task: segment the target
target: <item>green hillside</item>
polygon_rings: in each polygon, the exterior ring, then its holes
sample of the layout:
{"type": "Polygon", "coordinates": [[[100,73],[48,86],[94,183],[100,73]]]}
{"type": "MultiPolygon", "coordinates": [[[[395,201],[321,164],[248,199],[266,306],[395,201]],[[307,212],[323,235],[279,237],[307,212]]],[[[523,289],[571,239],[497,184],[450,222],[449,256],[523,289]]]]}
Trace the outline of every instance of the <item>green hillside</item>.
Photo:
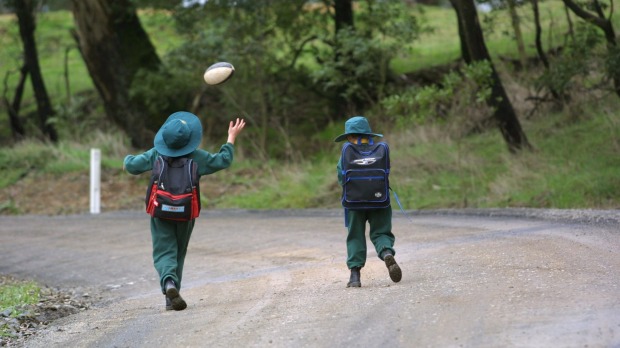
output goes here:
{"type": "MultiPolygon", "coordinates": [[[[438,123],[397,125],[384,123],[373,123],[373,130],[385,134],[392,151],[391,185],[399,195],[405,209],[509,207],[618,209],[620,205],[620,100],[615,95],[603,95],[596,98],[577,98],[566,110],[548,110],[530,115],[533,105],[526,100],[531,87],[519,83],[524,78],[500,62],[499,55],[515,56],[513,41],[497,26],[495,31],[488,33],[489,49],[494,55],[528,138],[535,149],[515,155],[509,154],[498,130],[492,129],[459,137],[452,137],[448,125],[438,123]]],[[[126,154],[141,151],[130,148],[128,139],[121,133],[111,130],[99,131],[96,124],[83,123],[79,131],[64,136],[57,147],[31,139],[12,146],[0,147],[0,214],[42,213],[47,214],[88,212],[88,160],[91,147],[101,148],[103,157],[102,210],[142,209],[147,176],[134,177],[122,172],[122,160],[126,154]]],[[[336,181],[336,164],[341,148],[331,140],[343,131],[343,124],[329,124],[320,134],[308,134],[308,142],[318,149],[313,157],[291,162],[258,159],[252,155],[251,143],[241,134],[238,140],[236,159],[232,169],[202,178],[204,206],[208,208],[338,208],[340,191],[336,181]]],[[[69,33],[72,23],[69,12],[54,12],[39,15],[37,37],[45,80],[53,100],[60,102],[67,97],[66,71],[69,77],[69,90],[71,94],[92,89],[92,84],[69,33]]],[[[458,57],[458,42],[452,9],[428,9],[426,14],[440,24],[412,46],[411,56],[397,58],[392,65],[398,72],[406,72],[448,62],[458,57]]],[[[21,49],[14,19],[6,15],[0,18],[1,37],[0,73],[4,76],[18,67],[21,49]]],[[[140,12],[141,19],[161,55],[178,43],[166,14],[158,12],[140,12]]],[[[559,42],[563,32],[557,25],[545,43],[559,42]]],[[[542,12],[558,20],[562,14],[548,7],[542,12]]],[[[209,138],[205,150],[216,151],[219,145],[209,138]]],[[[8,127],[0,127],[0,139],[9,139],[8,127]]],[[[24,110],[33,110],[31,95],[27,95],[24,110]]],[[[524,28],[529,41],[533,31],[526,21],[524,28]]],[[[7,80],[9,86],[14,85],[17,75],[12,73],[7,80]]],[[[0,122],[6,123],[6,112],[1,112],[0,122]]]]}

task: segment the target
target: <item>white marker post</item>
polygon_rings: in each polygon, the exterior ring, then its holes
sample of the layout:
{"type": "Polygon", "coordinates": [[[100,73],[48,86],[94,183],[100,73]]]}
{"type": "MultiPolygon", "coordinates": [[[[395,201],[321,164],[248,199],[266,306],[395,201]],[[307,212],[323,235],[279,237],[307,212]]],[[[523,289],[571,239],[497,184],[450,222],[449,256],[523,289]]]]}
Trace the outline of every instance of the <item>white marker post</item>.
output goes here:
{"type": "Polygon", "coordinates": [[[101,167],[101,155],[99,149],[91,149],[90,158],[90,214],[100,214],[100,189],[101,167]]]}

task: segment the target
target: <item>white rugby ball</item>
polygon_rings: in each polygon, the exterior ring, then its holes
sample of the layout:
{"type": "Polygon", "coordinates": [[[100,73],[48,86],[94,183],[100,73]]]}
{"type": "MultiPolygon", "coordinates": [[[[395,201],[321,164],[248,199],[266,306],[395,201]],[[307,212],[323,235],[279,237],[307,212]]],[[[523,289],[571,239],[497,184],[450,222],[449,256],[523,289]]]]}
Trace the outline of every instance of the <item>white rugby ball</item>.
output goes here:
{"type": "Polygon", "coordinates": [[[212,85],[216,85],[224,83],[232,77],[235,71],[234,66],[227,62],[218,62],[208,67],[204,74],[204,79],[207,84],[212,85]]]}

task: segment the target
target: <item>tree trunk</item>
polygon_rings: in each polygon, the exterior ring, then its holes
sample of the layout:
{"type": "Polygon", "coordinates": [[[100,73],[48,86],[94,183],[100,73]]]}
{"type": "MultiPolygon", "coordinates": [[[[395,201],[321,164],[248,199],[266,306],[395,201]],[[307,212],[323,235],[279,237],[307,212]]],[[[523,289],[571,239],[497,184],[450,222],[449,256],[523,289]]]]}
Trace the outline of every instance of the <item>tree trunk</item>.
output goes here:
{"type": "MultiPolygon", "coordinates": [[[[593,0],[592,4],[597,14],[593,14],[583,9],[576,3],[572,0],[563,0],[565,5],[575,14],[587,22],[596,26],[602,30],[606,39],[608,52],[610,54],[615,54],[614,52],[617,48],[615,31],[611,20],[605,17],[599,2],[597,0],[593,0]]],[[[613,79],[615,93],[620,97],[620,69],[613,69],[611,78],[613,79]]]]}
{"type": "MultiPolygon", "coordinates": [[[[340,31],[347,28],[354,29],[353,5],[351,0],[334,0],[334,15],[336,52],[334,56],[334,61],[339,61],[343,58],[338,48],[340,44],[338,42],[337,36],[340,31]]],[[[358,103],[354,100],[350,100],[344,97],[344,87],[337,87],[335,90],[334,96],[331,101],[332,109],[336,115],[344,115],[352,113],[356,113],[359,108],[358,103]]],[[[343,71],[344,74],[347,74],[347,71],[343,71]]]]}
{"type": "MultiPolygon", "coordinates": [[[[542,28],[540,22],[540,17],[538,4],[538,0],[531,0],[534,17],[535,31],[535,44],[538,56],[547,71],[550,69],[550,65],[545,52],[543,48],[541,39],[542,35],[542,28]]],[[[561,105],[563,101],[559,93],[552,87],[554,86],[549,86],[549,90],[552,95],[554,100],[561,105]]]]}
{"type": "Polygon", "coordinates": [[[490,98],[488,102],[495,110],[493,116],[509,149],[513,153],[523,149],[531,147],[524,132],[521,127],[520,123],[498,75],[493,65],[485,43],[482,31],[479,22],[475,5],[474,0],[450,0],[457,13],[461,24],[458,28],[463,30],[459,37],[465,38],[465,45],[473,62],[482,61],[488,61],[491,63],[493,84],[490,98]]]}
{"type": "Polygon", "coordinates": [[[156,70],[160,65],[160,60],[147,34],[143,29],[131,0],[72,0],[74,18],[77,30],[73,34],[94,84],[103,101],[107,117],[126,131],[135,147],[144,148],[153,146],[153,136],[161,122],[147,122],[148,115],[143,115],[140,111],[144,109],[139,102],[130,99],[130,87],[137,72],[142,69],[156,70]]]}
{"type": "Polygon", "coordinates": [[[547,58],[543,48],[541,39],[542,35],[542,28],[540,22],[540,17],[538,4],[538,0],[532,0],[532,7],[534,16],[535,32],[535,44],[538,56],[541,61],[546,69],[549,69],[549,62],[547,58]]]}
{"type": "Polygon", "coordinates": [[[518,51],[520,64],[522,69],[524,69],[527,62],[527,55],[520,26],[520,19],[518,14],[516,10],[516,5],[515,0],[507,0],[509,12],[514,33],[517,44],[518,51]]]}
{"type": "MultiPolygon", "coordinates": [[[[573,41],[575,40],[575,36],[573,22],[570,15],[570,10],[566,4],[564,4],[564,9],[568,26],[568,34],[566,38],[570,37],[573,41]]],[[[567,44],[567,40],[565,39],[564,43],[565,45],[567,44]]]]}
{"type": "Polygon", "coordinates": [[[14,1],[15,11],[18,18],[19,30],[24,49],[24,60],[30,75],[37,106],[37,110],[39,126],[43,134],[53,142],[58,142],[58,135],[54,126],[49,122],[49,118],[54,117],[54,112],[45,85],[39,64],[38,55],[34,34],[35,30],[34,5],[33,0],[14,1]]]}
{"type": "Polygon", "coordinates": [[[608,19],[604,17],[599,2],[596,0],[593,1],[594,8],[596,9],[597,14],[595,15],[583,9],[572,0],[563,0],[566,6],[574,13],[579,17],[586,21],[600,28],[603,32],[605,37],[608,44],[614,46],[616,45],[616,38],[615,33],[612,22],[608,19]]]}
{"type": "MultiPolygon", "coordinates": [[[[22,98],[26,80],[28,75],[28,67],[24,64],[20,70],[20,78],[14,94],[13,102],[9,103],[8,99],[5,94],[3,97],[3,101],[7,108],[12,135],[14,140],[20,140],[24,138],[26,134],[25,129],[21,121],[19,116],[19,112],[21,108],[21,100],[22,98]]],[[[6,89],[6,81],[5,79],[5,91],[6,89]]]]}
{"type": "Polygon", "coordinates": [[[348,27],[354,27],[354,20],[353,13],[352,0],[335,0],[334,4],[335,14],[334,18],[335,20],[335,29],[336,33],[341,29],[348,27]]]}
{"type": "Polygon", "coordinates": [[[461,20],[462,15],[460,13],[460,8],[454,5],[453,7],[457,15],[457,25],[460,42],[460,46],[461,54],[463,61],[468,65],[472,63],[472,59],[467,45],[467,40],[465,36],[465,30],[463,27],[463,23],[461,20]]]}

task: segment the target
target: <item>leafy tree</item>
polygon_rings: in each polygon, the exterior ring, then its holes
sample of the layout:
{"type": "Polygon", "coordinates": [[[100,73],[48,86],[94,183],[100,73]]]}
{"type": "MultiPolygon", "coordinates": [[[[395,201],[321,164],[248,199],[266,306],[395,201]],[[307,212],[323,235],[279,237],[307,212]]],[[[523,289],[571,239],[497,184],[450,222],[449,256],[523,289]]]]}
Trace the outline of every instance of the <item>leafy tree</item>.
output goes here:
{"type": "MultiPolygon", "coordinates": [[[[539,0],[531,0],[533,14],[534,18],[535,32],[535,44],[536,50],[538,57],[543,64],[547,76],[549,72],[550,66],[545,50],[543,49],[541,37],[542,37],[542,27],[540,21],[539,0]]],[[[540,85],[544,86],[546,85],[553,98],[552,99],[559,104],[563,104],[563,100],[567,98],[566,96],[558,92],[555,86],[548,84],[546,79],[542,77],[540,85]]]]}
{"type": "Polygon", "coordinates": [[[394,116],[398,124],[438,124],[447,125],[446,129],[450,134],[450,129],[456,130],[457,134],[449,135],[460,137],[485,128],[489,119],[483,115],[490,112],[486,102],[490,97],[493,84],[491,77],[492,67],[489,61],[478,61],[466,66],[459,71],[452,71],[442,76],[441,80],[434,84],[425,86],[408,88],[402,93],[395,93],[390,95],[382,100],[382,105],[389,114],[394,116]]]}
{"type": "Polygon", "coordinates": [[[334,29],[333,40],[328,36],[322,39],[332,50],[317,51],[317,59],[321,65],[314,72],[315,81],[321,85],[327,96],[331,96],[336,103],[345,104],[344,108],[333,109],[341,115],[363,112],[363,110],[374,105],[384,96],[386,84],[392,80],[389,63],[398,53],[403,51],[403,47],[417,39],[422,29],[409,6],[400,1],[390,1],[382,2],[370,0],[354,2],[358,5],[353,13],[352,1],[324,1],[329,8],[333,8],[334,29]]]}
{"type": "Polygon", "coordinates": [[[24,50],[24,66],[21,71],[22,78],[18,86],[14,101],[9,110],[9,116],[14,134],[23,134],[23,128],[20,124],[18,114],[22,91],[26,76],[29,74],[36,99],[39,128],[46,137],[53,142],[58,142],[58,134],[50,119],[55,114],[45,85],[39,62],[37,47],[34,35],[36,24],[34,13],[36,6],[36,0],[15,0],[8,3],[14,9],[18,19],[19,26],[19,30],[24,50]]]}
{"type": "Polygon", "coordinates": [[[525,68],[527,60],[527,55],[521,27],[521,18],[517,12],[517,8],[525,4],[525,1],[517,0],[478,0],[477,3],[489,4],[493,10],[501,10],[499,11],[507,10],[513,31],[512,32],[512,36],[516,42],[519,61],[522,68],[525,68]]]}
{"type": "MultiPolygon", "coordinates": [[[[582,23],[576,26],[576,30],[574,36],[563,48],[560,54],[553,58],[549,67],[537,81],[540,86],[545,86],[559,94],[562,100],[567,101],[570,95],[575,93],[577,89],[581,87],[588,78],[598,79],[599,73],[592,67],[604,65],[601,55],[597,52],[602,40],[593,26],[582,23]]],[[[588,85],[594,86],[597,84],[588,82],[588,85]]]]}
{"type": "Polygon", "coordinates": [[[607,45],[608,51],[608,59],[607,70],[614,83],[614,91],[620,98],[620,67],[620,50],[617,44],[615,30],[611,18],[613,11],[613,6],[610,6],[610,13],[608,18],[604,14],[605,6],[599,0],[591,0],[586,3],[588,9],[585,9],[576,2],[572,0],[563,0],[564,4],[575,14],[579,17],[603,31],[607,45]]]}
{"type": "Polygon", "coordinates": [[[248,137],[257,156],[266,160],[270,157],[300,158],[295,149],[303,148],[302,143],[307,141],[300,134],[311,134],[325,125],[328,116],[324,109],[325,104],[314,91],[314,85],[309,77],[309,44],[318,38],[314,31],[317,21],[324,21],[324,16],[319,9],[302,0],[286,1],[208,1],[203,6],[179,7],[173,12],[177,29],[183,35],[184,43],[164,58],[165,64],[176,80],[181,80],[192,90],[196,91],[192,99],[192,108],[199,114],[204,114],[205,133],[208,140],[213,128],[220,121],[230,120],[231,115],[244,115],[253,126],[246,130],[252,135],[248,137]],[[219,86],[206,86],[200,77],[207,66],[218,61],[228,61],[236,67],[235,75],[231,81],[219,86]]]}
{"type": "Polygon", "coordinates": [[[324,0],[325,8],[333,8],[334,32],[334,39],[326,41],[331,43],[334,49],[333,56],[328,58],[327,62],[332,61],[336,69],[331,72],[337,74],[343,83],[335,84],[329,88],[327,92],[331,97],[332,111],[337,115],[355,114],[355,109],[361,108],[361,101],[353,97],[347,90],[346,77],[352,75],[347,66],[356,66],[361,63],[360,58],[352,54],[353,52],[347,49],[341,49],[343,44],[343,39],[355,33],[353,2],[352,0],[338,0],[330,1],[324,0]]]}
{"type": "Polygon", "coordinates": [[[492,64],[490,55],[487,49],[479,22],[475,5],[474,0],[450,0],[455,10],[460,23],[459,28],[459,35],[462,41],[461,47],[467,51],[463,56],[468,65],[480,61],[488,61],[491,65],[491,74],[492,82],[491,94],[488,100],[489,105],[494,108],[493,117],[510,151],[513,152],[531,147],[523,130],[498,74],[492,64]]]}
{"type": "Polygon", "coordinates": [[[346,116],[333,105],[358,105],[349,110],[358,110],[377,101],[389,79],[389,61],[397,49],[416,34],[415,22],[399,1],[378,2],[367,0],[362,12],[355,16],[359,21],[359,30],[350,31],[354,19],[353,2],[345,0],[327,4],[302,0],[272,0],[258,1],[220,0],[185,6],[179,1],[165,2],[100,0],[85,2],[73,0],[80,49],[97,89],[104,100],[106,114],[129,133],[135,145],[149,143],[154,129],[148,129],[160,124],[155,115],[177,108],[186,108],[202,116],[207,140],[218,120],[228,120],[232,114],[242,114],[255,126],[247,131],[256,133],[251,138],[260,156],[266,159],[270,156],[293,158],[299,157],[295,149],[304,148],[301,134],[316,134],[334,117],[346,116]],[[178,31],[183,37],[184,42],[164,57],[161,62],[149,59],[156,56],[135,15],[135,8],[130,5],[164,7],[171,11],[178,31]],[[200,77],[207,66],[218,61],[229,61],[238,68],[232,81],[215,87],[206,86],[200,77]],[[330,30],[334,15],[337,19],[338,34],[330,30]],[[329,100],[340,100],[330,106],[329,100]],[[103,40],[94,41],[101,33],[103,40]],[[148,57],[147,62],[135,57],[148,57]],[[137,34],[125,36],[129,32],[137,34]]]}
{"type": "Polygon", "coordinates": [[[340,30],[347,28],[351,29],[354,28],[354,21],[353,0],[334,0],[332,5],[329,1],[324,1],[327,6],[333,6],[334,10],[334,17],[335,31],[336,35],[340,30]]]}
{"type": "Polygon", "coordinates": [[[517,45],[520,63],[524,69],[527,61],[527,54],[525,49],[525,45],[521,29],[521,21],[520,17],[517,12],[518,1],[514,0],[506,0],[510,16],[515,38],[517,45]]]}
{"type": "Polygon", "coordinates": [[[14,140],[20,140],[25,137],[26,133],[23,123],[19,115],[25,84],[28,74],[28,67],[24,64],[20,70],[20,78],[18,84],[15,89],[15,93],[12,101],[10,103],[6,94],[8,89],[7,82],[9,74],[6,75],[4,85],[4,93],[2,97],[2,103],[7,110],[9,118],[9,123],[12,135],[14,140]]]}
{"type": "Polygon", "coordinates": [[[130,0],[94,0],[88,1],[72,0],[74,19],[77,27],[73,33],[94,84],[102,99],[107,117],[127,132],[134,146],[143,148],[152,146],[153,135],[165,117],[161,115],[143,114],[145,102],[131,97],[130,87],[141,69],[156,71],[160,68],[160,60],[148,36],[141,25],[134,6],[130,0]]]}

